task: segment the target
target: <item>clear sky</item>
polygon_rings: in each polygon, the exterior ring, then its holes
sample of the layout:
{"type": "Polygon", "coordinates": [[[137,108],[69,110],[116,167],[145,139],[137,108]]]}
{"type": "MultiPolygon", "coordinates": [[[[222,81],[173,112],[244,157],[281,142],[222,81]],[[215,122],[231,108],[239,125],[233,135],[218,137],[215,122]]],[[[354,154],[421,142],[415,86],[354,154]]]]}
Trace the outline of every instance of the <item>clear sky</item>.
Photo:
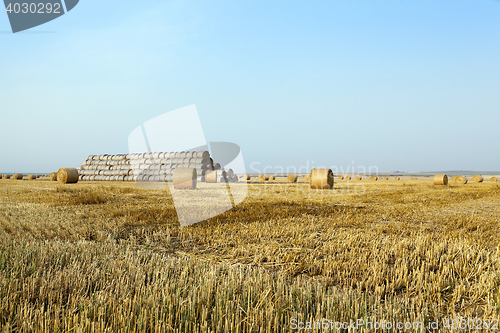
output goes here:
{"type": "Polygon", "coordinates": [[[163,113],[192,104],[196,105],[208,141],[229,141],[240,145],[247,165],[294,166],[377,166],[380,171],[500,170],[500,1],[489,0],[285,1],[151,1],[82,0],[72,11],[56,20],[22,33],[12,34],[6,13],[0,15],[0,172],[51,172],[61,167],[78,166],[91,154],[127,153],[128,135],[140,124],[163,113]]]}

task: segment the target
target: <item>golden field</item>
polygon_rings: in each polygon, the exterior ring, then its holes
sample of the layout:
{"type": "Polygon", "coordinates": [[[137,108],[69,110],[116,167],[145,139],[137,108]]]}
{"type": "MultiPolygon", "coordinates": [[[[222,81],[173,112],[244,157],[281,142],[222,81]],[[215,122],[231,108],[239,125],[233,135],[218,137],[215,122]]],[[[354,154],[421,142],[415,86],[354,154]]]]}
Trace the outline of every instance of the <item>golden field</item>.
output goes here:
{"type": "MultiPolygon", "coordinates": [[[[500,185],[489,181],[464,185],[434,186],[431,179],[336,182],[334,190],[310,190],[308,184],[249,183],[249,195],[243,203],[223,214],[192,226],[180,228],[172,201],[167,191],[139,189],[134,183],[81,182],[74,185],[60,185],[55,182],[0,180],[0,328],[5,332],[291,332],[291,320],[317,322],[325,319],[340,323],[359,319],[383,322],[420,322],[439,321],[439,331],[452,331],[441,323],[447,319],[500,319],[500,185]]],[[[425,326],[405,331],[430,331],[425,326]]],[[[362,327],[355,332],[375,331],[362,327]]],[[[308,331],[328,331],[317,328],[308,331]]]]}

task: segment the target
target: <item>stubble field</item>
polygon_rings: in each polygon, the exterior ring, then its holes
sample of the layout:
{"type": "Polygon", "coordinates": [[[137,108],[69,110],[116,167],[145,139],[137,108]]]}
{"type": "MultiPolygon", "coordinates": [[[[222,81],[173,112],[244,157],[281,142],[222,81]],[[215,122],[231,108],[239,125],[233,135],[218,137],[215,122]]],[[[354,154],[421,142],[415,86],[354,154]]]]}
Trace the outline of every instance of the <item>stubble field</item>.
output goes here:
{"type": "MultiPolygon", "coordinates": [[[[425,331],[429,321],[439,321],[439,331],[448,331],[442,324],[447,319],[500,319],[500,187],[498,183],[434,186],[430,179],[398,181],[338,181],[334,190],[310,190],[307,184],[249,184],[249,195],[242,204],[223,214],[192,226],[180,228],[174,206],[167,191],[139,189],[135,184],[81,182],[75,185],[62,185],[45,181],[0,180],[0,325],[3,331],[52,332],[290,332],[292,322],[347,322],[361,319],[374,322],[423,322],[425,327],[413,327],[406,331],[425,331]]],[[[358,332],[375,330],[361,327],[358,332]]]]}

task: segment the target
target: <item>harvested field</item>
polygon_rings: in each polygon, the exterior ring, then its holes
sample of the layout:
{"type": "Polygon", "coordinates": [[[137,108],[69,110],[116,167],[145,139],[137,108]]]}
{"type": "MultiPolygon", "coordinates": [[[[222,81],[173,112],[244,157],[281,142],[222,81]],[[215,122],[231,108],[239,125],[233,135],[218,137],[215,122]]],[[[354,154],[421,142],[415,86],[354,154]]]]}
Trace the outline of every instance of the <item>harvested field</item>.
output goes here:
{"type": "Polygon", "coordinates": [[[84,182],[68,185],[48,181],[28,182],[0,180],[0,324],[5,330],[43,332],[51,331],[194,332],[198,331],[289,332],[291,319],[346,321],[360,319],[411,322],[463,317],[490,319],[500,317],[500,253],[497,245],[500,234],[500,186],[491,182],[435,187],[432,179],[402,181],[336,183],[333,190],[314,190],[306,183],[270,183],[249,185],[249,197],[241,204],[226,213],[189,227],[180,228],[172,201],[165,191],[140,189],[130,182],[84,182]]]}

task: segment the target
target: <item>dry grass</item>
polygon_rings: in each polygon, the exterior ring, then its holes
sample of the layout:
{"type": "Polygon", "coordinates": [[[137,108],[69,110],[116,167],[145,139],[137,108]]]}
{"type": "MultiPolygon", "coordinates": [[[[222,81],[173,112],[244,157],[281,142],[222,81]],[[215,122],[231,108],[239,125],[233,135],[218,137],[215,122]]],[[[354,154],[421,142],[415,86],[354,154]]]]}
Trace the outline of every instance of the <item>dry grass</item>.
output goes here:
{"type": "Polygon", "coordinates": [[[17,182],[0,180],[0,327],[5,331],[174,332],[289,332],[290,319],[346,321],[360,319],[399,321],[441,320],[445,317],[500,318],[500,225],[500,187],[494,183],[434,187],[431,180],[350,183],[335,184],[335,190],[311,190],[308,183],[250,184],[250,195],[242,204],[221,215],[190,227],[180,228],[172,201],[165,191],[140,189],[128,183],[81,183],[63,186],[52,182],[17,182]]]}

